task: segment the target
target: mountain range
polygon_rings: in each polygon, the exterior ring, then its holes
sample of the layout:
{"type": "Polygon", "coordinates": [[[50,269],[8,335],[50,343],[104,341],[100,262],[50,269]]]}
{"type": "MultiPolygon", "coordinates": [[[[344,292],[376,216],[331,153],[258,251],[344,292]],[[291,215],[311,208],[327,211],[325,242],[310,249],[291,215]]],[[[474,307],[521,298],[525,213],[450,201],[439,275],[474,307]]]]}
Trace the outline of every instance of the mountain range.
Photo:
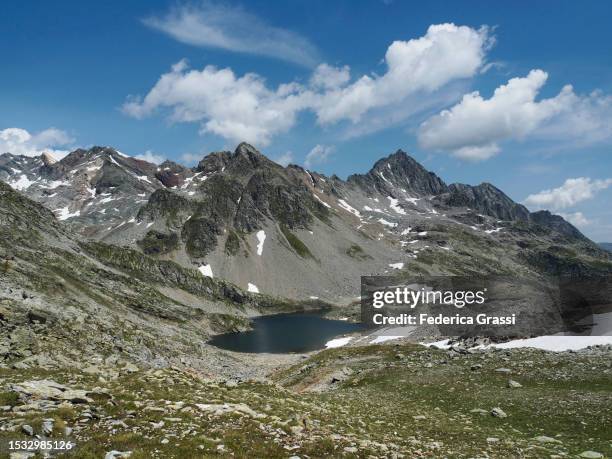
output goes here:
{"type": "Polygon", "coordinates": [[[57,162],[47,155],[32,157],[0,154],[0,179],[28,198],[48,208],[65,229],[81,240],[100,242],[157,260],[171,262],[184,269],[198,269],[203,277],[226,280],[240,290],[296,300],[317,299],[336,304],[348,303],[358,298],[360,275],[399,273],[420,274],[508,274],[520,276],[537,276],[610,271],[610,254],[597,246],[561,217],[547,211],[531,212],[488,182],[478,185],[448,184],[400,150],[376,162],[368,173],[349,176],[346,180],[310,171],[296,165],[280,166],[244,142],[233,151],[210,153],[191,169],[170,161],[157,165],[128,156],[110,147],[78,149],[57,162]]]}

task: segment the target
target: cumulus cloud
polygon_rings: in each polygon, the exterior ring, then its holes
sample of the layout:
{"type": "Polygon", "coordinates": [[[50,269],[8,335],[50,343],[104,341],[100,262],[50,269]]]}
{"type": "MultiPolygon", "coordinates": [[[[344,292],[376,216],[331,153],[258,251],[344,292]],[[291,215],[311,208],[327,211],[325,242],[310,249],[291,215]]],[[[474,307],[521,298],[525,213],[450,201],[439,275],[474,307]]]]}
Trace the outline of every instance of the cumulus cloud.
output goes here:
{"type": "Polygon", "coordinates": [[[569,108],[543,125],[533,136],[539,139],[549,140],[570,148],[583,147],[603,143],[609,143],[612,139],[612,96],[597,90],[587,95],[579,95],[573,94],[569,100],[569,108]]]}
{"type": "Polygon", "coordinates": [[[323,63],[318,66],[313,73],[310,80],[310,85],[316,88],[333,89],[341,87],[350,81],[350,68],[346,65],[342,67],[336,67],[323,63]]]}
{"type": "Polygon", "coordinates": [[[154,16],[142,20],[147,26],[160,31],[181,42],[194,46],[216,48],[232,51],[268,56],[292,62],[303,66],[314,67],[319,60],[317,49],[310,41],[298,34],[288,30],[271,26],[258,17],[240,8],[209,1],[204,1],[194,4],[185,4],[174,7],[165,15],[160,17],[154,16]]]}
{"type": "MultiPolygon", "coordinates": [[[[485,55],[492,42],[489,29],[485,27],[478,29],[451,24],[431,25],[423,37],[405,41],[396,41],[389,46],[385,58],[387,70],[382,76],[366,75],[351,83],[349,66],[339,67],[322,64],[315,69],[307,84],[291,82],[270,89],[263,77],[251,72],[239,77],[229,68],[220,69],[208,65],[202,70],[190,69],[185,60],[176,63],[169,72],[163,75],[145,97],[129,97],[123,107],[124,113],[137,118],[149,116],[159,109],[169,109],[171,121],[201,123],[201,133],[213,133],[233,142],[245,141],[262,146],[268,145],[274,136],[286,132],[294,126],[298,114],[306,109],[315,112],[319,124],[334,124],[344,119],[357,124],[370,110],[393,109],[393,120],[406,119],[399,111],[414,113],[412,107],[419,107],[418,101],[406,102],[409,96],[419,95],[428,100],[436,100],[437,93],[449,83],[474,76],[485,62],[485,55]]],[[[388,126],[389,118],[385,116],[379,126],[388,126]]]]}
{"type": "Polygon", "coordinates": [[[561,216],[572,224],[578,227],[583,227],[588,226],[593,222],[585,217],[582,212],[575,212],[573,213],[560,213],[561,216]]]}
{"type": "Polygon", "coordinates": [[[325,163],[334,150],[333,146],[320,145],[318,144],[310,150],[310,151],[306,156],[304,163],[304,165],[308,170],[315,165],[325,163]]]}
{"type": "Polygon", "coordinates": [[[532,70],[526,77],[510,79],[507,84],[497,88],[491,98],[485,100],[478,91],[464,95],[460,102],[423,122],[418,130],[418,142],[423,148],[441,151],[447,151],[460,158],[475,161],[488,159],[501,151],[500,143],[504,141],[531,138],[556,142],[566,142],[570,140],[583,145],[612,140],[612,98],[597,91],[585,96],[576,95],[571,85],[566,85],[556,96],[537,101],[536,97],[548,79],[548,74],[541,70],[532,70]]]}
{"type": "Polygon", "coordinates": [[[346,87],[334,89],[325,93],[316,106],[318,121],[323,124],[336,122],[345,119],[358,122],[367,111],[379,107],[397,103],[412,94],[420,92],[427,94],[436,91],[453,80],[472,77],[478,72],[485,63],[485,56],[493,41],[489,28],[483,27],[477,30],[469,27],[448,24],[431,25],[424,36],[406,41],[395,41],[388,48],[384,59],[388,70],[382,75],[365,75],[346,87]]]}
{"type": "Polygon", "coordinates": [[[202,71],[189,69],[186,61],[181,61],[172,67],[171,71],[163,75],[149,92],[144,99],[132,98],[122,106],[124,112],[136,118],[141,118],[149,115],[161,107],[171,109],[170,120],[177,122],[201,122],[201,133],[213,133],[235,142],[245,141],[263,146],[268,145],[273,135],[286,131],[294,125],[297,112],[305,108],[307,100],[306,96],[298,85],[281,85],[275,90],[267,89],[264,78],[250,73],[238,78],[230,68],[220,69],[213,66],[206,66],[202,71]]]}
{"type": "Polygon", "coordinates": [[[291,151],[287,151],[287,152],[276,158],[274,161],[284,167],[288,166],[290,164],[294,161],[294,156],[292,152],[291,151]]]}
{"type": "Polygon", "coordinates": [[[58,149],[58,147],[65,147],[73,143],[74,139],[69,136],[66,132],[55,128],[46,129],[37,133],[33,134],[24,129],[18,128],[8,128],[0,131],[0,154],[8,152],[17,155],[34,156],[38,156],[44,152],[48,153],[58,159],[62,158],[70,152],[64,149],[58,149]]]}
{"type": "Polygon", "coordinates": [[[612,185],[612,178],[606,179],[593,179],[585,177],[569,178],[560,187],[552,189],[544,190],[538,193],[530,195],[524,201],[526,205],[538,208],[563,209],[571,207],[580,202],[591,199],[600,191],[604,190],[612,185]]]}
{"type": "Polygon", "coordinates": [[[499,152],[498,142],[509,139],[521,139],[533,131],[545,121],[570,107],[575,97],[571,86],[565,86],[557,96],[539,101],[534,101],[549,75],[541,70],[532,70],[525,78],[511,78],[507,84],[497,88],[490,99],[485,99],[477,92],[466,94],[461,101],[449,110],[445,110],[425,121],[419,128],[418,139],[421,146],[428,149],[452,151],[456,156],[464,159],[479,160],[487,159],[499,152]]]}
{"type": "Polygon", "coordinates": [[[162,163],[165,159],[163,156],[154,153],[150,150],[147,150],[145,153],[135,156],[135,158],[146,161],[151,163],[158,164],[162,163]]]}

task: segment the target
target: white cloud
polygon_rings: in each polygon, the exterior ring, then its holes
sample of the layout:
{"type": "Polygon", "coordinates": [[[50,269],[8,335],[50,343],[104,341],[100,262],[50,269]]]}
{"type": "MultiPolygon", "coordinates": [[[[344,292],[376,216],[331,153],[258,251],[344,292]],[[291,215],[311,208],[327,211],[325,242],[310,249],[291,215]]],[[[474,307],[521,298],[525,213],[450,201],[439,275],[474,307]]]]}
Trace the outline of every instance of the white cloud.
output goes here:
{"type": "Polygon", "coordinates": [[[365,75],[346,87],[334,89],[325,93],[318,103],[316,109],[319,122],[323,124],[332,123],[345,119],[358,122],[365,113],[374,108],[396,104],[412,94],[421,92],[427,94],[438,90],[453,80],[472,77],[477,73],[485,63],[485,54],[493,42],[488,27],[483,27],[478,30],[469,27],[452,24],[430,25],[424,36],[406,41],[395,41],[388,48],[385,57],[387,72],[381,76],[373,75],[365,75]]]}
{"type": "MultiPolygon", "coordinates": [[[[423,104],[413,98],[439,100],[439,93],[450,83],[474,76],[485,63],[485,54],[492,42],[489,29],[485,27],[478,30],[452,24],[431,25],[423,37],[406,41],[395,41],[389,46],[385,58],[388,70],[383,76],[365,75],[350,84],[350,72],[347,66],[337,68],[323,63],[315,69],[307,85],[291,82],[271,89],[260,75],[249,73],[238,77],[230,68],[220,69],[210,65],[201,70],[189,69],[185,60],[176,63],[169,72],[163,75],[144,98],[129,97],[122,109],[126,114],[138,118],[152,115],[158,109],[170,109],[172,121],[201,123],[201,133],[213,133],[233,142],[245,141],[261,146],[269,144],[274,136],[286,132],[294,126],[300,111],[309,110],[315,113],[320,124],[331,124],[346,119],[358,124],[369,111],[391,110],[394,121],[406,119],[406,112],[414,114],[414,107],[423,108],[423,104]]],[[[378,114],[377,130],[389,126],[389,117],[378,114]]]]}
{"type": "Polygon", "coordinates": [[[577,148],[602,143],[609,143],[612,138],[612,97],[597,90],[585,96],[573,94],[570,100],[570,108],[552,119],[534,134],[535,138],[554,141],[564,147],[577,148]]]}
{"type": "Polygon", "coordinates": [[[311,149],[311,150],[306,156],[304,163],[304,166],[308,169],[317,164],[321,164],[327,161],[327,160],[334,150],[334,146],[317,145],[311,149]]]}
{"type": "Polygon", "coordinates": [[[575,212],[573,213],[560,213],[561,216],[572,224],[578,227],[583,227],[588,226],[593,222],[584,216],[582,212],[575,212]]]}
{"type": "Polygon", "coordinates": [[[204,154],[184,153],[181,156],[181,158],[182,162],[188,165],[190,165],[197,164],[204,156],[204,154]]]}
{"type": "Polygon", "coordinates": [[[275,90],[268,89],[263,78],[251,73],[237,78],[231,69],[218,69],[213,66],[206,66],[202,71],[189,69],[185,61],[181,61],[172,67],[171,71],[163,75],[143,100],[131,98],[123,107],[124,112],[139,119],[149,115],[159,108],[168,108],[172,109],[171,120],[178,122],[200,122],[202,133],[210,132],[237,143],[243,141],[263,146],[268,145],[274,135],[285,132],[294,125],[297,112],[306,107],[306,98],[300,87],[294,84],[281,85],[275,90]]]}
{"type": "Polygon", "coordinates": [[[532,70],[525,78],[511,78],[507,84],[497,88],[491,98],[485,99],[477,92],[464,95],[461,101],[448,110],[445,110],[422,123],[418,131],[418,141],[423,148],[441,151],[448,151],[460,158],[470,160],[486,160],[501,151],[500,142],[511,140],[522,140],[529,137],[558,142],[573,140],[582,144],[590,144],[612,139],[612,97],[595,92],[587,96],[580,96],[575,94],[571,85],[565,85],[557,96],[536,101],[536,97],[547,80],[548,74],[541,70],[532,70]]]}
{"type": "Polygon", "coordinates": [[[148,26],[163,32],[180,42],[196,46],[225,49],[231,51],[262,55],[277,58],[313,68],[319,60],[317,48],[308,40],[295,32],[269,25],[258,17],[240,8],[209,1],[203,1],[197,4],[175,6],[164,17],[150,17],[142,21],[148,26]]]}
{"type": "Polygon", "coordinates": [[[612,185],[612,178],[606,179],[594,179],[583,177],[567,179],[562,186],[552,189],[544,190],[536,194],[529,195],[525,200],[525,204],[533,207],[540,208],[562,209],[571,207],[580,202],[593,198],[597,192],[604,190],[612,185]]]}
{"type": "Polygon", "coordinates": [[[163,156],[155,154],[151,150],[147,150],[144,154],[142,154],[135,156],[135,158],[146,161],[151,163],[158,164],[162,163],[165,159],[163,156]]]}
{"type": "Polygon", "coordinates": [[[318,66],[313,73],[310,79],[310,85],[316,88],[332,89],[341,87],[350,81],[350,70],[348,66],[338,67],[334,67],[324,63],[318,66]]]}
{"type": "Polygon", "coordinates": [[[0,131],[0,154],[8,152],[17,155],[34,156],[38,156],[44,152],[49,153],[57,159],[59,159],[67,155],[70,151],[61,149],[57,149],[57,147],[64,147],[71,144],[75,141],[64,131],[53,128],[46,129],[37,133],[33,134],[24,129],[18,128],[8,128],[0,131]]]}
{"type": "Polygon", "coordinates": [[[294,156],[292,152],[291,151],[287,151],[287,152],[276,158],[274,161],[284,167],[288,166],[290,164],[294,161],[294,156]]]}

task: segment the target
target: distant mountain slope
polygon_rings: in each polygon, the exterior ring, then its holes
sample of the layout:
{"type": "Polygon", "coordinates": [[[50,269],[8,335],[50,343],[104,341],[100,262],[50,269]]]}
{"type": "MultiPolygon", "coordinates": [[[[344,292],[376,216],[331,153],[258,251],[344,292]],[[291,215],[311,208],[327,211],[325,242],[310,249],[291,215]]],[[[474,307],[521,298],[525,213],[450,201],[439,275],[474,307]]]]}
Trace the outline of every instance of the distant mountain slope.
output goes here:
{"type": "Polygon", "coordinates": [[[602,242],[598,244],[598,245],[605,250],[612,252],[612,243],[611,243],[602,242]]]}
{"type": "Polygon", "coordinates": [[[361,275],[390,273],[469,274],[498,273],[533,276],[610,271],[610,256],[561,217],[545,211],[531,213],[491,184],[470,185],[446,183],[401,150],[378,161],[368,173],[350,176],[346,181],[309,171],[293,164],[283,168],[244,142],[233,152],[217,152],[204,157],[196,167],[188,168],[169,161],[157,166],[123,155],[112,148],[102,147],[75,151],[54,165],[42,159],[0,155],[0,178],[55,212],[58,218],[86,237],[131,248],[162,260],[171,260],[188,269],[200,268],[206,275],[229,280],[245,290],[298,299],[313,297],[341,303],[353,302],[358,295],[361,275]]]}
{"type": "Polygon", "coordinates": [[[172,262],[153,259],[136,251],[96,242],[83,242],[53,216],[52,212],[0,182],[0,366],[17,362],[21,369],[31,365],[52,366],[56,363],[87,366],[109,355],[128,361],[145,361],[155,364],[176,362],[177,354],[196,362],[205,357],[210,364],[210,350],[205,343],[211,334],[245,326],[245,316],[257,313],[261,301],[273,307],[275,300],[250,296],[230,284],[205,277],[198,271],[184,268],[172,262]]]}

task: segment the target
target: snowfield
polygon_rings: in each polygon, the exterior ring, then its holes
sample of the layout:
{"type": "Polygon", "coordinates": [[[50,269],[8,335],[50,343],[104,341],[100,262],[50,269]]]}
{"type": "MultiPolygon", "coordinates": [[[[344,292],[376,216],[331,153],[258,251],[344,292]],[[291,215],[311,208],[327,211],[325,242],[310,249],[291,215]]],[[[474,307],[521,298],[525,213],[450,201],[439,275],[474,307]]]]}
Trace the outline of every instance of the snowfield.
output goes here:
{"type": "Polygon", "coordinates": [[[257,241],[258,239],[257,250],[257,256],[261,256],[263,252],[264,243],[266,238],[266,234],[265,231],[261,230],[256,233],[257,241]]]}
{"type": "Polygon", "coordinates": [[[345,201],[343,199],[339,199],[338,202],[340,206],[341,207],[345,210],[361,218],[361,216],[360,212],[351,206],[345,201]]]}
{"type": "Polygon", "coordinates": [[[339,338],[333,339],[329,341],[325,345],[327,349],[341,347],[349,343],[352,339],[352,337],[342,337],[344,338],[339,338]]]}
{"type": "Polygon", "coordinates": [[[60,220],[65,220],[70,218],[75,217],[80,215],[80,211],[78,210],[73,213],[70,213],[69,208],[67,205],[65,208],[54,210],[59,221],[60,220]]]}
{"type": "Polygon", "coordinates": [[[213,278],[213,274],[212,269],[210,264],[206,264],[208,265],[203,265],[198,268],[201,274],[207,277],[213,278]]]}
{"type": "Polygon", "coordinates": [[[402,215],[406,215],[406,211],[401,207],[400,207],[398,203],[398,199],[392,198],[390,195],[388,198],[390,202],[390,206],[392,210],[393,210],[397,213],[402,215]]]}
{"type": "MultiPolygon", "coordinates": [[[[612,344],[612,336],[575,336],[553,335],[551,336],[543,336],[531,338],[515,340],[503,343],[495,344],[488,347],[502,349],[525,348],[532,348],[555,352],[559,352],[583,349],[589,346],[612,344]]],[[[445,349],[450,347],[448,339],[436,342],[423,344],[440,348],[445,349]]]]}
{"type": "Polygon", "coordinates": [[[25,190],[35,183],[35,181],[30,181],[25,174],[22,174],[18,180],[14,181],[7,182],[10,186],[16,190],[21,191],[25,190]]]}

